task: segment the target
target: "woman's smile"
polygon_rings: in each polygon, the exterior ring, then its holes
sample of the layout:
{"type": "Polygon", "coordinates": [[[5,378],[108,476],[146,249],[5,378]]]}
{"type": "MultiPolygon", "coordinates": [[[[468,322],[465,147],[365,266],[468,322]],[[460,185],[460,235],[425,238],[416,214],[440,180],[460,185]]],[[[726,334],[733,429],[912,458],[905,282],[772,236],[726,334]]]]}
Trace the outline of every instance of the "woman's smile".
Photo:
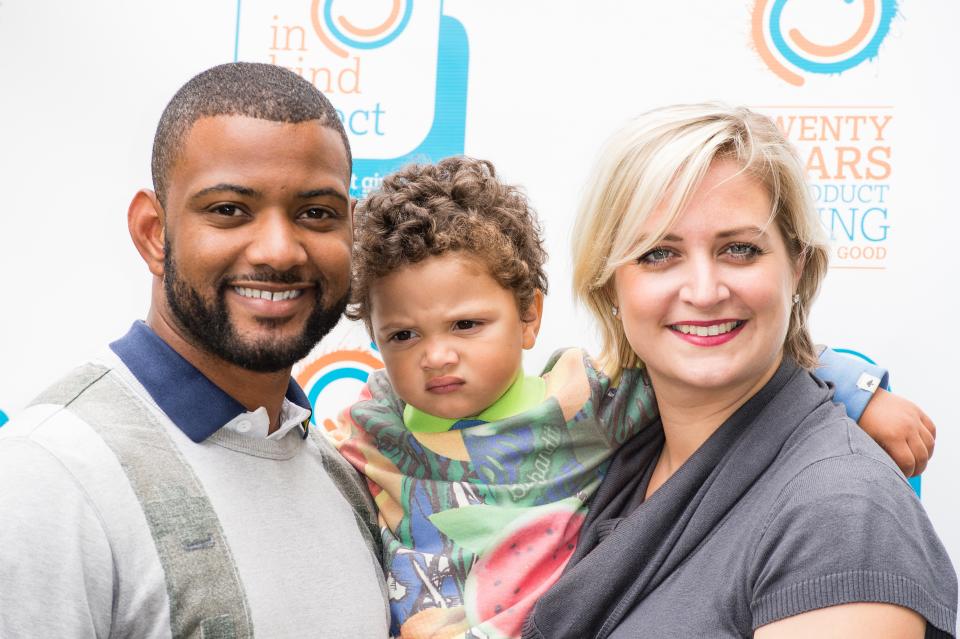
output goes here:
{"type": "Polygon", "coordinates": [[[699,346],[717,346],[731,341],[738,335],[746,324],[746,320],[727,320],[699,321],[686,321],[669,325],[669,329],[680,338],[689,343],[699,346]]]}

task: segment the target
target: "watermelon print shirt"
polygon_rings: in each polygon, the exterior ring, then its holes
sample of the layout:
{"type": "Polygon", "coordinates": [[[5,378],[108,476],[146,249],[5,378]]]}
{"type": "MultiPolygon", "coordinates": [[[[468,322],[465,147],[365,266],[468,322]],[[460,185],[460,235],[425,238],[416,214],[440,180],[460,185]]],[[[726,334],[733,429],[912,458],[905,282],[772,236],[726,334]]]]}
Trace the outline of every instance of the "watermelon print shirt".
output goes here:
{"type": "Polygon", "coordinates": [[[392,613],[391,634],[406,639],[519,637],[524,619],[540,595],[558,579],[576,545],[587,502],[599,484],[608,459],[619,446],[657,418],[651,387],[641,383],[613,394],[609,379],[595,368],[582,351],[570,350],[553,355],[542,378],[520,378],[497,403],[476,417],[463,420],[444,420],[419,413],[397,397],[384,371],[373,373],[358,402],[343,412],[333,436],[342,454],[364,475],[378,506],[384,544],[384,563],[392,613]]]}

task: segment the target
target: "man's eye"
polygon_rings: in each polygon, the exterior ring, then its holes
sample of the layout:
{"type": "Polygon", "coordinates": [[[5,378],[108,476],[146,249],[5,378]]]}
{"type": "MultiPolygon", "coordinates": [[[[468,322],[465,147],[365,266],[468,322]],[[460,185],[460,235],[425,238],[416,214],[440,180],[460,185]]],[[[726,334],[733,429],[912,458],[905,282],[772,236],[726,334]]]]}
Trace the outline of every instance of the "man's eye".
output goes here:
{"type": "Polygon", "coordinates": [[[730,245],[725,249],[726,253],[732,257],[739,260],[751,260],[764,252],[754,244],[738,242],[730,245]]]}
{"type": "Polygon", "coordinates": [[[638,263],[642,264],[655,265],[664,263],[676,254],[671,249],[663,247],[656,247],[644,254],[638,259],[638,263]]]}
{"type": "Polygon", "coordinates": [[[330,219],[338,217],[338,214],[334,211],[328,208],[322,207],[313,207],[304,211],[301,215],[304,219],[319,220],[330,219]]]}
{"type": "Polygon", "coordinates": [[[455,324],[455,328],[458,330],[469,330],[475,328],[481,324],[477,321],[473,320],[458,320],[455,324]]]}
{"type": "Polygon", "coordinates": [[[412,339],[414,335],[412,331],[408,330],[403,330],[395,333],[391,336],[391,340],[400,342],[405,341],[412,339]]]}
{"type": "Polygon", "coordinates": [[[239,215],[243,212],[238,206],[231,204],[222,204],[214,207],[211,210],[217,214],[229,217],[234,217],[239,215]]]}

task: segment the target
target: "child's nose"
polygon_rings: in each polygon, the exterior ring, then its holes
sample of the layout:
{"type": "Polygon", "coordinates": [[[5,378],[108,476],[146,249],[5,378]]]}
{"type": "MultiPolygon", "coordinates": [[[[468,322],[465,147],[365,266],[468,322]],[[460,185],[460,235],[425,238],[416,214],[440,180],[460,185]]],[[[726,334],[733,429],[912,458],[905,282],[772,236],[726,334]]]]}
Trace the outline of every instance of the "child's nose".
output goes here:
{"type": "Polygon", "coordinates": [[[440,338],[428,338],[425,342],[421,366],[425,369],[442,369],[449,366],[454,365],[458,362],[458,355],[456,351],[446,339],[440,338]]]}

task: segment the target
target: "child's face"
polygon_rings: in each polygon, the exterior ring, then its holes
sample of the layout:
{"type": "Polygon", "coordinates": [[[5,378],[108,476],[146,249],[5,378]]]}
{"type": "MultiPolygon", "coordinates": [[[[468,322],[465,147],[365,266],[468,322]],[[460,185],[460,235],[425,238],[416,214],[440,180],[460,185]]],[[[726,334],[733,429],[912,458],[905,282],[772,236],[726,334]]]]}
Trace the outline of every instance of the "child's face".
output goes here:
{"type": "Polygon", "coordinates": [[[522,349],[533,347],[539,326],[543,295],[539,294],[522,319],[514,295],[490,276],[482,262],[464,253],[449,253],[405,266],[373,283],[370,288],[372,329],[394,389],[404,401],[431,415],[453,419],[475,416],[496,401],[510,386],[521,372],[522,349]]]}

